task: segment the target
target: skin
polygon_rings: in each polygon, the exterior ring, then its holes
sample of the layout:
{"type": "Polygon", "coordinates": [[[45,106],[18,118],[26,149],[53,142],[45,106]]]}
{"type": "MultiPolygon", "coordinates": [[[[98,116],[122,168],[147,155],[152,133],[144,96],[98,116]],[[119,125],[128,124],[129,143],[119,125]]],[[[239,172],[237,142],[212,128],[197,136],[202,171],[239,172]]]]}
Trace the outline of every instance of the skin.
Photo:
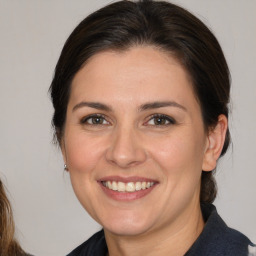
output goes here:
{"type": "Polygon", "coordinates": [[[218,125],[208,133],[205,129],[201,114],[201,110],[193,91],[189,77],[184,69],[176,59],[150,46],[132,48],[122,52],[107,51],[94,55],[82,69],[74,76],[67,112],[64,135],[61,142],[64,159],[69,169],[71,181],[77,197],[82,205],[93,218],[103,226],[110,255],[184,255],[202,231],[204,225],[199,202],[201,172],[214,169],[222,148],[227,127],[227,121],[224,115],[220,115],[218,125]],[[137,177],[150,179],[156,182],[151,191],[143,197],[130,200],[117,200],[106,194],[102,188],[100,181],[108,176],[116,176],[122,178],[137,177]],[[160,117],[160,125],[153,114],[164,115],[168,118],[160,117]],[[92,123],[99,120],[99,124],[92,123]],[[98,120],[96,115],[101,115],[98,120]],[[162,104],[151,104],[157,102],[162,104]]]}

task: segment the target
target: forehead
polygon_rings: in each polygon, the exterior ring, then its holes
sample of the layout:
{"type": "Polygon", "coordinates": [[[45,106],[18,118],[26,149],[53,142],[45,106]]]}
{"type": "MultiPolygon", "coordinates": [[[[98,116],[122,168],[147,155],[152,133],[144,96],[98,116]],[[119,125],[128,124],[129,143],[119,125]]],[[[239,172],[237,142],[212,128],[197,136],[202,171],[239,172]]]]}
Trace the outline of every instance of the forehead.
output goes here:
{"type": "Polygon", "coordinates": [[[146,99],[150,101],[155,100],[159,97],[162,100],[170,100],[170,96],[179,99],[186,95],[194,98],[192,83],[184,67],[179,63],[177,59],[166,53],[150,46],[144,46],[142,47],[133,47],[125,51],[107,51],[96,54],[85,64],[75,76],[72,83],[71,96],[71,100],[85,100],[82,98],[91,98],[95,101],[113,98],[125,101],[133,100],[136,98],[140,100],[146,99]]]}

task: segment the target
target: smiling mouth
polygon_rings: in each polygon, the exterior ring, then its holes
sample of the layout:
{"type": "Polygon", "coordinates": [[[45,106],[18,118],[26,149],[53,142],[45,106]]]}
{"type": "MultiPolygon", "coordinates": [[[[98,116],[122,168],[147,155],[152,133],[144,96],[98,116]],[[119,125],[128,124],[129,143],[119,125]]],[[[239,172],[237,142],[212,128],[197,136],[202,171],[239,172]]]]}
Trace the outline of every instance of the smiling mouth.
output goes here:
{"type": "Polygon", "coordinates": [[[101,181],[102,185],[107,188],[113,191],[122,192],[130,192],[130,193],[138,191],[145,190],[150,188],[156,184],[156,182],[142,181],[141,183],[140,181],[134,182],[128,182],[126,183],[118,181],[101,181]]]}

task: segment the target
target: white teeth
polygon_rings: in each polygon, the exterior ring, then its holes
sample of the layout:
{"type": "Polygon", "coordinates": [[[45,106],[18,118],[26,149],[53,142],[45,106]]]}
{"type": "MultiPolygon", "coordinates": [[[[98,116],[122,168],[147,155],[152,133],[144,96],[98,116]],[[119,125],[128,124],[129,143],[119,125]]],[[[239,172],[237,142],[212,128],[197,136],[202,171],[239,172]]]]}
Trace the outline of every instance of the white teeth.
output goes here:
{"type": "Polygon", "coordinates": [[[130,192],[134,192],[135,190],[135,184],[132,182],[128,182],[126,185],[126,191],[130,192]]]}
{"type": "Polygon", "coordinates": [[[144,181],[142,182],[138,182],[138,181],[134,183],[135,182],[130,182],[126,183],[118,181],[105,181],[101,183],[109,189],[112,190],[120,192],[133,192],[147,189],[151,187],[156,183],[152,182],[148,182],[144,181]]]}
{"type": "Polygon", "coordinates": [[[112,189],[112,185],[110,181],[107,181],[107,187],[110,189],[112,189]]]}
{"type": "Polygon", "coordinates": [[[126,190],[126,186],[125,183],[121,182],[118,182],[117,185],[117,190],[120,192],[124,192],[126,190]]]}
{"type": "Polygon", "coordinates": [[[136,182],[135,186],[136,190],[137,191],[141,190],[141,182],[136,182]]]}
{"type": "Polygon", "coordinates": [[[112,184],[112,190],[116,191],[117,190],[118,190],[117,182],[113,181],[112,184]]]}

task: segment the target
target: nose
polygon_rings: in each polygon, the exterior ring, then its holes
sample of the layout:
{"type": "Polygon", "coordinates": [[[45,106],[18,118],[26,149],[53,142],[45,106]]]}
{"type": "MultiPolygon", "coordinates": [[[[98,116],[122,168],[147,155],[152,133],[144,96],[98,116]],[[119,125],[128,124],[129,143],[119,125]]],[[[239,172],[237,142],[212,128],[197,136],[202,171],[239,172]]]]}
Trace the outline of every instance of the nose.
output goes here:
{"type": "Polygon", "coordinates": [[[120,128],[113,132],[109,148],[107,149],[106,156],[107,161],[111,163],[116,165],[121,168],[129,168],[137,165],[143,163],[146,159],[147,155],[142,142],[140,139],[138,134],[139,132],[132,129],[124,128],[120,128]]]}

